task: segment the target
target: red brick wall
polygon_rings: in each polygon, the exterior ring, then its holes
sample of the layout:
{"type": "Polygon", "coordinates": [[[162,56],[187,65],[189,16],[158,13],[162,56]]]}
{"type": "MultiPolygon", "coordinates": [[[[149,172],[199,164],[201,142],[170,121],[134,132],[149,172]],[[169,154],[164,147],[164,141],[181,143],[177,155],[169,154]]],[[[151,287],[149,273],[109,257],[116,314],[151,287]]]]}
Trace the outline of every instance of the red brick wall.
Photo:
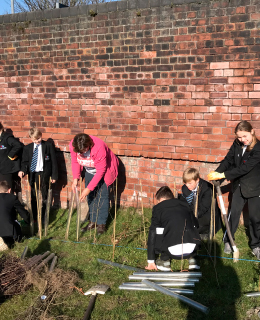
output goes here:
{"type": "Polygon", "coordinates": [[[260,5],[258,0],[209,1],[194,3],[190,0],[150,0],[128,1],[93,5],[14,15],[0,16],[0,107],[1,121],[26,143],[28,127],[37,126],[44,132],[45,139],[51,137],[59,151],[58,155],[62,165],[61,173],[63,177],[56,191],[56,202],[66,205],[67,186],[70,176],[68,142],[77,133],[82,131],[101,137],[121,159],[123,164],[119,179],[125,175],[125,181],[120,182],[124,191],[120,199],[126,205],[136,204],[135,196],[142,182],[145,205],[152,205],[152,195],[158,187],[165,183],[173,185],[173,180],[180,188],[182,171],[189,165],[199,167],[203,178],[224,157],[234,138],[233,127],[242,119],[249,120],[260,134],[260,21],[260,5]],[[98,13],[94,18],[90,14],[90,9],[98,13]]]}

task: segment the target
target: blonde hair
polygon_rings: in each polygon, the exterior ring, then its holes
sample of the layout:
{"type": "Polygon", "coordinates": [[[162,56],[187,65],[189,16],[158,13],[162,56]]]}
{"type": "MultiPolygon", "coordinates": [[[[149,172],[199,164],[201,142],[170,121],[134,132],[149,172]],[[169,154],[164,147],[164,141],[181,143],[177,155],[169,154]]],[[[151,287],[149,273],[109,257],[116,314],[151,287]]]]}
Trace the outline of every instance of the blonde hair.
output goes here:
{"type": "Polygon", "coordinates": [[[37,139],[41,137],[42,137],[42,133],[38,128],[34,127],[32,127],[29,131],[29,137],[32,139],[37,139]]]}
{"type": "Polygon", "coordinates": [[[251,151],[255,145],[258,141],[257,137],[256,136],[254,131],[253,134],[251,132],[253,129],[252,125],[247,121],[246,122],[245,120],[238,123],[235,129],[235,134],[240,131],[250,132],[252,135],[252,141],[250,145],[248,145],[246,151],[251,151]]]}
{"type": "Polygon", "coordinates": [[[200,177],[199,172],[196,168],[187,168],[183,173],[183,182],[186,183],[192,181],[190,180],[194,180],[197,181],[200,177]]]}

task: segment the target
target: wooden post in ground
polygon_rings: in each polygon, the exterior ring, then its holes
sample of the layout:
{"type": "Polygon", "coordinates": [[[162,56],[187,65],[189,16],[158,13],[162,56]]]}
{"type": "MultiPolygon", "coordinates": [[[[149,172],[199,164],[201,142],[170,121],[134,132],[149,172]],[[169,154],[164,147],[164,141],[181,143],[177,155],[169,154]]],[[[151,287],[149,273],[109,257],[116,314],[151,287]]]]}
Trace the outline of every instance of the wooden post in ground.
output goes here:
{"type": "Polygon", "coordinates": [[[116,177],[116,185],[115,200],[115,214],[113,228],[113,250],[112,261],[114,261],[115,248],[116,238],[115,240],[116,232],[116,219],[117,215],[116,217],[117,213],[117,181],[118,181],[116,177]]]}

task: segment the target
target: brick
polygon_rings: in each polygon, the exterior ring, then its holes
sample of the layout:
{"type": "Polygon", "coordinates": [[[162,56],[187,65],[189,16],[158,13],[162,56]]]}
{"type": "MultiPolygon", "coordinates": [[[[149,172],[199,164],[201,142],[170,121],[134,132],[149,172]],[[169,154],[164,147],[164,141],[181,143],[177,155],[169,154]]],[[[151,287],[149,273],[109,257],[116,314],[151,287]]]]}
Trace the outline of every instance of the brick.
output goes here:
{"type": "Polygon", "coordinates": [[[227,62],[216,62],[218,63],[213,62],[211,63],[210,64],[210,69],[229,69],[229,64],[231,63],[227,62]]]}
{"type": "Polygon", "coordinates": [[[260,92],[249,92],[249,99],[252,99],[250,98],[255,99],[256,99],[260,98],[260,92]]]}
{"type": "MultiPolygon", "coordinates": [[[[140,179],[148,198],[163,184],[171,185],[174,176],[180,191],[182,171],[189,166],[197,166],[197,161],[201,162],[201,175],[205,177],[209,170],[217,168],[215,162],[223,159],[234,138],[234,127],[240,119],[252,121],[260,136],[260,70],[259,54],[260,48],[256,0],[252,0],[251,6],[245,0],[199,3],[192,0],[175,0],[171,9],[171,0],[157,1],[137,0],[133,2],[123,1],[65,9],[49,10],[43,13],[23,13],[0,18],[0,110],[2,121],[27,144],[29,139],[23,138],[31,125],[39,126],[44,131],[44,138],[52,137],[66,162],[69,183],[71,176],[68,143],[76,133],[84,132],[98,136],[106,142],[120,158],[126,170],[119,177],[125,175],[126,179],[121,199],[123,204],[136,205],[133,195],[134,190],[140,192],[140,179]],[[31,24],[24,28],[24,33],[13,30],[10,25],[31,20],[31,24]],[[90,8],[99,14],[95,17],[89,17],[90,8]],[[141,18],[135,15],[141,9],[141,18]],[[158,14],[164,18],[158,21],[158,14]],[[42,21],[45,15],[49,21],[42,21]],[[141,161],[143,165],[137,165],[137,161],[141,161]]],[[[67,204],[66,190],[61,189],[60,202],[67,204]]]]}
{"type": "Polygon", "coordinates": [[[248,82],[248,78],[246,77],[229,77],[228,79],[228,83],[237,83],[235,84],[239,83],[243,83],[244,84],[248,82]]]}
{"type": "Polygon", "coordinates": [[[248,93],[246,92],[229,92],[228,94],[230,99],[234,98],[232,99],[241,98],[239,99],[243,98],[247,98],[248,97],[248,93]]]}

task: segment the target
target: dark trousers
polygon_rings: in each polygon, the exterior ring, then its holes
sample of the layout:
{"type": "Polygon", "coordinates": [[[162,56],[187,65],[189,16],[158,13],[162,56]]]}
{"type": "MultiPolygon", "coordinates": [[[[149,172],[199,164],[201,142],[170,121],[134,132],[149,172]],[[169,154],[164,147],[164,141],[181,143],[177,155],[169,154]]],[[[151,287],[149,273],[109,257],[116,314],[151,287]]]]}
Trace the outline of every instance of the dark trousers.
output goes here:
{"type": "Polygon", "coordinates": [[[48,187],[44,180],[43,179],[43,172],[34,172],[36,173],[32,173],[31,184],[31,201],[33,216],[34,220],[37,220],[37,215],[38,217],[37,210],[37,202],[36,195],[35,184],[36,182],[37,194],[39,193],[38,190],[40,189],[42,194],[42,217],[44,217],[46,208],[47,197],[48,193],[48,187]],[[39,186],[39,176],[40,178],[40,188],[39,186]]]}
{"type": "MultiPolygon", "coordinates": [[[[88,200],[89,209],[90,217],[90,221],[99,225],[102,224],[106,224],[107,216],[108,218],[109,206],[109,188],[104,181],[104,179],[102,178],[95,189],[91,191],[87,198],[88,200]]],[[[85,174],[85,187],[88,187],[87,186],[94,176],[86,171],[85,174]]]]}
{"type": "Polygon", "coordinates": [[[17,235],[15,236],[3,236],[2,238],[6,245],[10,248],[12,248],[15,242],[20,242],[22,238],[22,231],[19,223],[17,222],[14,223],[14,226],[15,232],[13,233],[17,235]]]}
{"type": "MultiPolygon", "coordinates": [[[[260,247],[260,196],[249,198],[244,198],[241,192],[240,185],[233,194],[231,206],[231,214],[229,222],[230,227],[233,238],[236,231],[238,227],[241,214],[245,204],[248,202],[249,220],[249,228],[251,240],[251,244],[250,245],[252,249],[257,248],[255,247],[260,247]]],[[[228,242],[228,237],[227,233],[224,242],[228,242]]]]}

